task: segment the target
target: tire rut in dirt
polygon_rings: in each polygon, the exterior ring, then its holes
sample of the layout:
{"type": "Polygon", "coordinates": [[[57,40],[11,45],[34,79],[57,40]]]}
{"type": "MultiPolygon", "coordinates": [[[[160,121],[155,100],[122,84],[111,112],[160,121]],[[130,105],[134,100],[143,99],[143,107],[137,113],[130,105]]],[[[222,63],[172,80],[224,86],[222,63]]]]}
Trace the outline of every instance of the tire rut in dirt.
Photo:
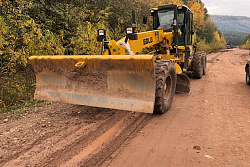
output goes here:
{"type": "Polygon", "coordinates": [[[64,163],[71,159],[73,156],[77,154],[85,147],[102,134],[110,128],[126,115],[128,113],[125,111],[120,111],[118,112],[107,119],[99,125],[98,126],[97,128],[86,134],[87,133],[78,134],[81,135],[76,141],[71,141],[73,142],[69,144],[62,148],[63,149],[58,150],[49,156],[50,157],[41,163],[42,165],[40,166],[59,166],[64,163]]]}
{"type": "Polygon", "coordinates": [[[216,56],[209,60],[207,60],[207,63],[214,63],[218,57],[224,53],[224,51],[218,51],[213,54],[218,54],[216,56]]]}
{"type": "Polygon", "coordinates": [[[170,107],[175,93],[177,79],[175,66],[173,62],[169,60],[165,60],[164,59],[160,60],[157,60],[155,66],[155,71],[156,87],[155,100],[154,113],[161,114],[165,113],[170,107]]]}
{"type": "Polygon", "coordinates": [[[5,162],[6,164],[7,162],[15,159],[21,155],[22,155],[30,151],[33,147],[42,143],[42,141],[43,141],[53,136],[57,133],[59,133],[67,129],[65,128],[61,129],[60,130],[49,133],[41,137],[36,140],[31,144],[27,147],[27,148],[18,150],[18,152],[8,157],[6,157],[0,161],[0,166],[4,166],[5,162]]]}
{"type": "MultiPolygon", "coordinates": [[[[7,132],[3,133],[7,138],[7,139],[1,141],[1,145],[5,141],[4,145],[2,145],[2,150],[0,150],[0,166],[43,166],[44,162],[51,161],[52,157],[57,162],[55,166],[62,161],[51,155],[56,155],[56,152],[63,150],[73,143],[76,143],[83,135],[87,135],[91,132],[96,130],[99,125],[115,115],[117,110],[95,108],[85,106],[69,105],[58,103],[43,109],[46,111],[29,115],[29,119],[26,120],[22,119],[14,122],[10,122],[6,129],[7,132]],[[44,122],[42,121],[49,122],[48,126],[43,126],[44,122]],[[18,142],[12,140],[16,138],[18,142]]],[[[2,135],[0,139],[3,139],[2,135]]],[[[49,163],[48,166],[52,166],[49,163]]],[[[126,111],[123,112],[125,115],[126,111]]]]}
{"type": "Polygon", "coordinates": [[[127,143],[131,138],[135,137],[142,128],[148,123],[150,119],[152,119],[154,115],[150,114],[138,113],[133,113],[132,116],[127,119],[115,136],[114,136],[97,151],[90,155],[80,163],[79,162],[79,166],[83,167],[96,166],[100,166],[106,161],[108,161],[113,158],[119,154],[119,148],[123,148],[121,146],[127,143]]]}

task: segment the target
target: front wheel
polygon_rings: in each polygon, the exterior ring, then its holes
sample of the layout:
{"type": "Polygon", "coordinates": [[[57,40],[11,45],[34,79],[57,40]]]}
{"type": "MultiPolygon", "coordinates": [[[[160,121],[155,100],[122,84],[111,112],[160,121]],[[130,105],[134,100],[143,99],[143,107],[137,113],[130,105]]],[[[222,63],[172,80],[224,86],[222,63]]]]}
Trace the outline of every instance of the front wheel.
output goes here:
{"type": "Polygon", "coordinates": [[[250,71],[250,67],[248,67],[246,71],[246,84],[249,85],[250,85],[250,74],[249,76],[250,71]]]}
{"type": "Polygon", "coordinates": [[[165,113],[170,107],[172,103],[173,98],[175,93],[177,77],[176,72],[175,66],[173,62],[169,60],[163,60],[165,59],[161,60],[157,60],[156,62],[155,69],[156,87],[155,100],[154,113],[161,114],[165,113]]]}

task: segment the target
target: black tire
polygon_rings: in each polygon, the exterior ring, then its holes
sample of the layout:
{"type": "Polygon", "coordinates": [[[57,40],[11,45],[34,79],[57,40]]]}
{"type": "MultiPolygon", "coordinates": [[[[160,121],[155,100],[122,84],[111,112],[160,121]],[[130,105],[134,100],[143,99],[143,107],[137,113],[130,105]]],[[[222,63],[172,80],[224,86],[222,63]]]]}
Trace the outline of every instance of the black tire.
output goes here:
{"type": "Polygon", "coordinates": [[[168,60],[157,60],[155,64],[155,71],[156,85],[155,100],[154,113],[161,114],[165,113],[170,107],[172,103],[173,98],[175,93],[177,77],[176,73],[176,69],[174,64],[172,61],[168,60]]]}
{"type": "Polygon", "coordinates": [[[249,85],[250,85],[250,74],[249,76],[250,71],[250,67],[248,67],[246,71],[246,84],[249,85]]]}
{"type": "Polygon", "coordinates": [[[192,67],[193,73],[193,77],[197,79],[201,79],[203,74],[203,65],[202,56],[202,52],[198,52],[194,54],[192,61],[192,67]]]}
{"type": "Polygon", "coordinates": [[[203,61],[203,75],[207,74],[206,73],[207,65],[207,58],[206,53],[203,53],[202,59],[203,61]]]}

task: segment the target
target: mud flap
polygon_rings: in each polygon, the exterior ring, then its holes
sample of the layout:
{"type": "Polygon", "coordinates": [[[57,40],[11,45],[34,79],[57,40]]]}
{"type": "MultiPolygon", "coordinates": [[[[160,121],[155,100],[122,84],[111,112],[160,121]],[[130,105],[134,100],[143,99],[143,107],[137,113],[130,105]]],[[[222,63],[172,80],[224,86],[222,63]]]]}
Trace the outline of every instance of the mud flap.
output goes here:
{"type": "Polygon", "coordinates": [[[190,92],[190,81],[187,75],[183,73],[177,73],[177,78],[176,91],[174,92],[178,93],[187,94],[190,92]]]}
{"type": "Polygon", "coordinates": [[[141,112],[149,113],[153,113],[155,96],[155,84],[153,60],[153,55],[138,55],[134,56],[126,55],[91,55],[67,56],[34,56],[30,57],[30,61],[34,69],[36,76],[36,82],[35,99],[62,102],[66,103],[91,106],[141,112]]]}

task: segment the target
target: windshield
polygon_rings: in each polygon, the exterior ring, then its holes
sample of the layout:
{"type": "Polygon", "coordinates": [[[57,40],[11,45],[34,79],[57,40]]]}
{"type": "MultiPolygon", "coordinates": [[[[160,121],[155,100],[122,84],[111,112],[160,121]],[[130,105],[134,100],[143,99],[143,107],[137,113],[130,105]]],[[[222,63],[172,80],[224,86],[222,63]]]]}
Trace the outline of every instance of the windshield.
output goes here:
{"type": "Polygon", "coordinates": [[[174,14],[174,10],[170,11],[160,12],[158,14],[160,25],[164,25],[169,24],[171,26],[173,22],[174,14]]]}
{"type": "Polygon", "coordinates": [[[174,16],[174,10],[172,9],[170,10],[161,11],[155,14],[154,17],[154,29],[162,29],[166,31],[172,31],[172,27],[174,16]]]}

